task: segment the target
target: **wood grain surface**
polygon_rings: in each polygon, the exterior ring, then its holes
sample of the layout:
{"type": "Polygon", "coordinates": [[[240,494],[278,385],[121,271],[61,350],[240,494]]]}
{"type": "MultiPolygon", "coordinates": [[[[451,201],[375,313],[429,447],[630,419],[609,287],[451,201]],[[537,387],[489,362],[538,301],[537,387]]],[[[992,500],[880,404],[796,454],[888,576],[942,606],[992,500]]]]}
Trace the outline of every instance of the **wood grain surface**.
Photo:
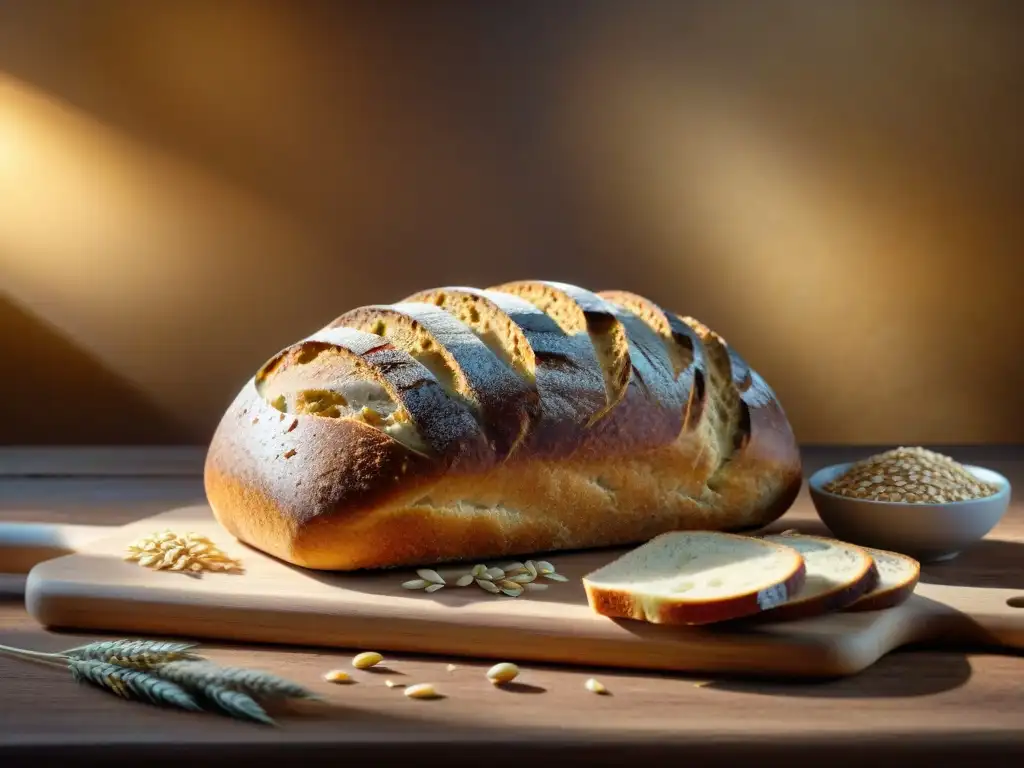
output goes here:
{"type": "MultiPolygon", "coordinates": [[[[335,687],[320,680],[326,670],[348,666],[353,651],[208,643],[205,651],[217,661],[267,669],[304,683],[327,697],[327,704],[275,712],[281,727],[270,729],[213,716],[164,711],[74,684],[61,669],[0,657],[0,765],[210,765],[232,760],[287,765],[446,765],[560,764],[621,765],[641,760],[654,764],[737,765],[748,759],[760,766],[821,759],[831,766],[864,765],[866,760],[927,760],[932,765],[1008,765],[1024,758],[1024,658],[1016,655],[918,648],[892,653],[859,675],[829,682],[757,681],[524,663],[519,687],[497,690],[483,678],[488,663],[448,657],[388,656],[389,673],[354,672],[355,684],[335,687]],[[435,682],[446,697],[435,701],[412,701],[382,684],[389,677],[401,682],[435,682]],[[600,678],[613,695],[597,697],[582,688],[589,676],[600,678]]],[[[925,566],[927,583],[1024,589],[1022,547],[1001,540],[1024,537],[1024,506],[1015,497],[1010,512],[991,538],[949,563],[925,566]]],[[[0,603],[0,643],[55,651],[102,635],[47,632],[28,616],[16,594],[0,603]]],[[[1024,449],[949,450],[959,460],[988,465],[1008,476],[1018,489],[1024,480],[1024,449]]],[[[808,473],[825,462],[859,457],[868,449],[808,451],[808,473]]],[[[813,519],[809,500],[803,495],[791,513],[792,519],[813,519]]],[[[0,504],[5,509],[19,506],[0,480],[0,504]]],[[[159,501],[160,482],[155,481],[147,509],[159,501]]],[[[73,500],[66,500],[58,515],[73,517],[73,500]]],[[[124,509],[118,521],[129,522],[133,516],[124,509]]]]}

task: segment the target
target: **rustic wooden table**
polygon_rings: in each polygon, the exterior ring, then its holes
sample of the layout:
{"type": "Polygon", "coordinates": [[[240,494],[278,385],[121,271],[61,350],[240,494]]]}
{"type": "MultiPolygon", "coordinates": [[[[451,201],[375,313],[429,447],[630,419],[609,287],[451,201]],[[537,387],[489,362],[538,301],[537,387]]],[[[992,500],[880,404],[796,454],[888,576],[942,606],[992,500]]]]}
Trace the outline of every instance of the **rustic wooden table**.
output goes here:
{"type": "MultiPolygon", "coordinates": [[[[351,655],[333,650],[207,645],[208,654],[219,661],[273,670],[326,694],[328,705],[276,712],[281,727],[269,728],[219,717],[156,709],[73,683],[61,669],[0,657],[0,765],[212,765],[266,758],[262,764],[469,765],[619,765],[632,762],[738,766],[743,759],[769,765],[819,759],[831,766],[864,765],[866,760],[915,758],[941,764],[1008,765],[1024,756],[1024,658],[964,649],[963,654],[915,649],[892,654],[857,677],[822,683],[707,681],[680,676],[595,670],[614,695],[578,697],[579,672],[538,666],[524,668],[521,689],[508,692],[477,684],[486,664],[458,659],[398,658],[392,666],[412,679],[444,678],[446,699],[415,702],[382,685],[327,686],[319,677],[330,668],[347,665],[351,655]],[[454,673],[443,669],[451,660],[460,666],[454,673]]],[[[0,520],[49,521],[115,525],[203,499],[200,450],[145,450],[92,452],[0,449],[0,520]]],[[[926,567],[923,580],[1024,589],[1024,542],[1024,508],[1017,498],[1004,522],[984,542],[951,563],[926,567]]],[[[0,643],[43,650],[56,650],[96,638],[43,631],[25,612],[18,591],[10,584],[0,600],[0,643]]],[[[1006,474],[1018,488],[1024,480],[1024,449],[943,449],[962,461],[986,465],[1006,474]]],[[[807,469],[862,455],[868,450],[808,449],[807,469]]],[[[798,520],[814,517],[806,495],[786,517],[798,520]]]]}

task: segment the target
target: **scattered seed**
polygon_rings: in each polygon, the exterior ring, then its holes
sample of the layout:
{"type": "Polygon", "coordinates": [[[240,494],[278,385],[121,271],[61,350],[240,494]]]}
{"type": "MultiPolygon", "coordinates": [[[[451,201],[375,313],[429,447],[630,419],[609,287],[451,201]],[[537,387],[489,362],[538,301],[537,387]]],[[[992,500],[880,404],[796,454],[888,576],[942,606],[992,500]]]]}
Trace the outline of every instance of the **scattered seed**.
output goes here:
{"type": "Polygon", "coordinates": [[[417,570],[417,575],[428,582],[442,585],[446,584],[445,579],[435,570],[425,568],[417,570]]]}
{"type": "Polygon", "coordinates": [[[567,582],[570,580],[568,578],[560,574],[556,573],[545,573],[544,577],[551,580],[559,582],[567,582]]]}
{"type": "Polygon", "coordinates": [[[497,685],[509,682],[515,679],[519,674],[519,669],[515,664],[507,662],[502,662],[493,666],[486,672],[486,676],[492,683],[497,685]]]}
{"type": "Polygon", "coordinates": [[[494,594],[497,594],[501,591],[498,586],[493,583],[493,582],[478,578],[476,580],[477,585],[485,590],[494,594]]]}
{"type": "Polygon", "coordinates": [[[433,685],[428,683],[423,683],[410,686],[403,691],[406,697],[418,699],[426,699],[437,698],[438,694],[433,685]]]}
{"type": "Polygon", "coordinates": [[[388,688],[403,687],[404,684],[396,682],[390,679],[386,679],[384,683],[388,688]]]}
{"type": "Polygon", "coordinates": [[[524,565],[527,571],[535,578],[537,577],[538,573],[537,567],[532,560],[528,560],[524,565]]]}
{"type": "Polygon", "coordinates": [[[447,672],[454,672],[454,671],[459,668],[454,664],[448,664],[446,668],[447,672]]]}
{"type": "Polygon", "coordinates": [[[469,585],[473,583],[474,579],[474,576],[471,572],[460,577],[456,582],[456,586],[460,587],[464,587],[469,585]]]}
{"type": "Polygon", "coordinates": [[[514,562],[502,566],[502,568],[506,574],[519,572],[525,570],[524,564],[519,562],[514,562]]]}
{"type": "Polygon", "coordinates": [[[515,583],[524,584],[532,582],[535,578],[528,573],[524,573],[512,576],[505,580],[515,583]]]}
{"type": "Polygon", "coordinates": [[[538,571],[542,574],[554,573],[556,570],[552,564],[546,561],[537,561],[536,566],[538,571]]]}
{"type": "Polygon", "coordinates": [[[183,536],[166,530],[138,540],[127,547],[128,553],[124,560],[137,562],[140,566],[161,570],[198,572],[204,570],[215,571],[241,570],[241,563],[229,557],[221,551],[205,536],[192,532],[183,536]]]}
{"type": "Polygon", "coordinates": [[[401,586],[405,589],[414,590],[424,589],[428,586],[428,582],[423,579],[415,579],[404,582],[401,586]]]}
{"type": "Polygon", "coordinates": [[[520,587],[515,589],[507,588],[501,588],[501,592],[507,596],[515,598],[521,595],[524,590],[520,587]]]}
{"type": "Polygon", "coordinates": [[[587,690],[597,694],[607,694],[607,689],[601,682],[594,678],[590,678],[585,681],[584,686],[587,690]]]}
{"type": "Polygon", "coordinates": [[[505,575],[504,571],[500,568],[493,567],[495,568],[489,568],[486,570],[486,574],[490,579],[494,580],[498,580],[503,579],[505,575]]]}
{"type": "Polygon", "coordinates": [[[471,574],[476,578],[483,578],[487,571],[487,566],[483,564],[479,564],[474,566],[471,570],[471,574]]]}
{"type": "Polygon", "coordinates": [[[444,588],[444,584],[437,583],[433,583],[426,587],[424,591],[428,593],[432,593],[444,588]]]}
{"type": "Polygon", "coordinates": [[[359,669],[367,669],[376,665],[383,660],[382,654],[375,652],[363,652],[356,655],[352,660],[352,666],[359,669]]]}
{"type": "Polygon", "coordinates": [[[549,585],[543,583],[531,582],[523,584],[524,589],[530,591],[542,591],[548,589],[549,585]]]}
{"type": "Polygon", "coordinates": [[[345,682],[351,682],[351,679],[348,673],[340,669],[336,669],[328,672],[323,676],[326,681],[338,683],[345,682]]]}

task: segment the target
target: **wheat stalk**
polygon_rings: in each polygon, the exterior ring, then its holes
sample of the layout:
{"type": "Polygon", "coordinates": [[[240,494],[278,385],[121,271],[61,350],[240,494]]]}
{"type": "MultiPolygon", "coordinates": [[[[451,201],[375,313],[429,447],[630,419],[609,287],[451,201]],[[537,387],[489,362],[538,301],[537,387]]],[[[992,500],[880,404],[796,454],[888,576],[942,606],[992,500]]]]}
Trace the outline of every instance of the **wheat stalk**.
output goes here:
{"type": "Polygon", "coordinates": [[[318,699],[316,695],[299,685],[283,678],[261,670],[232,667],[220,667],[211,663],[191,661],[176,661],[161,666],[155,673],[161,677],[178,683],[186,687],[201,690],[208,685],[218,685],[268,699],[281,698],[318,699]]]}
{"type": "Polygon", "coordinates": [[[252,697],[241,691],[226,686],[208,683],[203,686],[203,695],[214,703],[227,713],[241,719],[249,719],[271,725],[276,724],[252,697]]]}
{"type": "Polygon", "coordinates": [[[176,684],[142,671],[102,661],[72,658],[67,662],[73,678],[77,681],[84,681],[108,690],[126,699],[145,699],[152,703],[174,706],[198,712],[201,708],[191,694],[176,684]]]}
{"type": "Polygon", "coordinates": [[[58,652],[45,652],[0,645],[0,653],[22,658],[62,664],[67,667],[76,681],[88,683],[129,700],[140,700],[202,712],[201,700],[210,703],[224,713],[234,717],[269,724],[275,724],[256,699],[297,698],[319,700],[316,695],[297,684],[267,672],[236,667],[220,667],[194,652],[195,644],[158,641],[124,639],[92,643],[58,652]]]}

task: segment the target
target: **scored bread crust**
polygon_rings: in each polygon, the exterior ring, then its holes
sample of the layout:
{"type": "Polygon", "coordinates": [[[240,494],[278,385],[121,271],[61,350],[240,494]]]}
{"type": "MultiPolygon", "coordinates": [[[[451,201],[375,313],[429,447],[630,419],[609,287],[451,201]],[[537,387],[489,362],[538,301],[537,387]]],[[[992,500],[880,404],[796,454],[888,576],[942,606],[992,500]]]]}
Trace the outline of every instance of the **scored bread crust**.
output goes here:
{"type": "MultiPolygon", "coordinates": [[[[598,581],[601,569],[584,577],[583,582],[589,605],[594,612],[608,617],[641,620],[654,624],[696,625],[709,624],[755,616],[773,608],[777,604],[784,602],[802,588],[806,579],[806,565],[801,555],[793,549],[770,541],[758,539],[759,544],[776,551],[791,560],[791,569],[784,579],[763,584],[733,595],[703,599],[663,596],[648,598],[638,591],[626,587],[602,585],[598,581]]],[[[748,538],[726,533],[717,533],[723,537],[732,537],[749,542],[748,538]]]]}
{"type": "Polygon", "coordinates": [[[462,397],[474,410],[488,434],[497,458],[503,459],[514,450],[540,417],[540,398],[535,386],[502,363],[468,327],[439,307],[418,302],[407,302],[390,305],[361,307],[345,313],[329,324],[327,328],[355,328],[382,336],[399,348],[428,365],[435,377],[443,381],[450,377],[453,394],[462,397]]]}
{"type": "MultiPolygon", "coordinates": [[[[894,585],[888,587],[880,588],[878,584],[848,605],[843,610],[849,612],[872,611],[896,607],[904,602],[913,594],[920,579],[920,563],[909,556],[894,552],[872,548],[863,547],[875,560],[879,556],[896,558],[906,562],[911,568],[911,576],[894,585]]],[[[882,576],[879,572],[879,582],[882,576]]]]}
{"type": "Polygon", "coordinates": [[[295,565],[326,570],[376,568],[638,543],[670,530],[744,530],[768,525],[789,509],[802,484],[800,457],[791,427],[774,393],[754,371],[734,363],[723,342],[662,311],[669,336],[627,300],[559,288],[557,301],[602,296],[603,325],[621,328],[631,364],[622,368],[623,396],[609,409],[608,377],[588,331],[569,334],[548,314],[521,297],[495,289],[443,288],[420,292],[393,305],[375,305],[344,314],[324,328],[276,353],[242,388],[224,414],[210,443],[205,470],[205,492],[218,522],[239,540],[295,565]],[[413,355],[409,339],[368,332],[373,313],[416,320],[464,374],[441,380],[413,355]],[[487,389],[485,367],[520,380],[508,389],[508,404],[487,389]],[[409,307],[426,315],[425,303],[446,313],[456,326],[434,314],[429,328],[409,307]],[[477,364],[457,340],[472,344],[477,364]],[[527,414],[524,429],[509,425],[527,414]]]}

